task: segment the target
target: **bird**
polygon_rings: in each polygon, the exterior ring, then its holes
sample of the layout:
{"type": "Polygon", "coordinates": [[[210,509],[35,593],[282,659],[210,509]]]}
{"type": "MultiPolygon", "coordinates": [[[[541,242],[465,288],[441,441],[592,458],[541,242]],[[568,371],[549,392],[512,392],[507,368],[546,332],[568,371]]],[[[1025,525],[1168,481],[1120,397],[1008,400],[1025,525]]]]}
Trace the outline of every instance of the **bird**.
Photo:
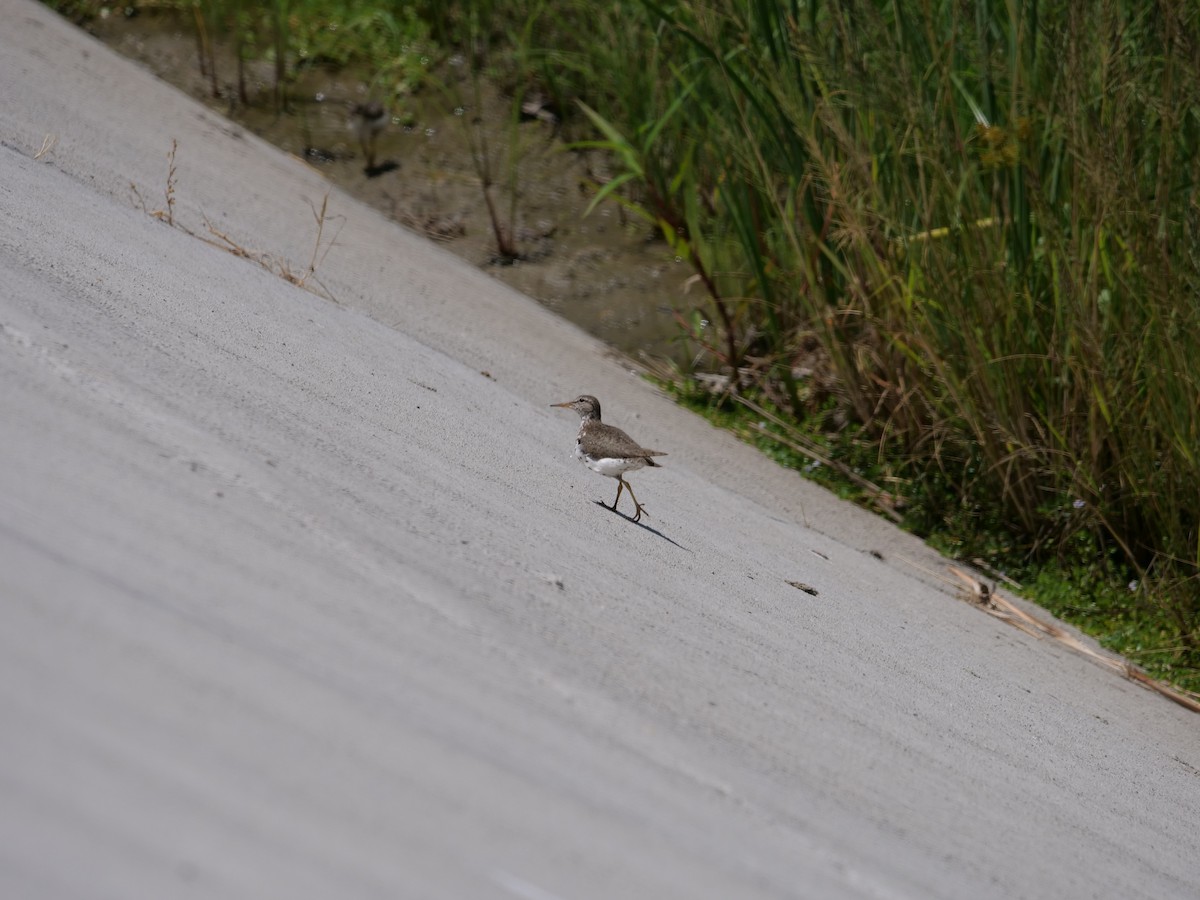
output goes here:
{"type": "Polygon", "coordinates": [[[581,422],[576,444],[575,455],[592,471],[618,480],[618,492],[610,509],[616,511],[622,491],[627,489],[635,505],[634,523],[640,521],[645,508],[637,500],[623,474],[645,467],[659,467],[652,457],[668,455],[662,451],[643,448],[622,430],[602,422],[600,402],[593,396],[584,394],[574,400],[553,404],[551,408],[570,408],[580,414],[581,422]]]}
{"type": "Polygon", "coordinates": [[[378,101],[369,101],[354,105],[353,112],[357,121],[356,130],[366,161],[366,169],[369,173],[375,169],[376,142],[388,123],[389,117],[386,107],[378,101]]]}

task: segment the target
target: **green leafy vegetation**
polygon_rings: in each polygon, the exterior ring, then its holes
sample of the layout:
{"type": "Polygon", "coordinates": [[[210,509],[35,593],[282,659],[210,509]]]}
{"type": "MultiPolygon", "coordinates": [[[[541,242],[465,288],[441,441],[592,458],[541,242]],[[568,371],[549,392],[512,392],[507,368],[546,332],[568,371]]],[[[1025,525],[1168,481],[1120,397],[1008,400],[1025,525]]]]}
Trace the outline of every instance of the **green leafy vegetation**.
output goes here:
{"type": "Polygon", "coordinates": [[[243,65],[248,60],[265,60],[274,63],[273,101],[279,109],[287,107],[287,85],[297,70],[306,66],[355,67],[367,72],[377,95],[388,99],[409,94],[423,85],[438,50],[430,35],[429,19],[416,4],[397,2],[352,2],[341,0],[142,0],[116,5],[98,0],[50,0],[49,5],[79,23],[114,15],[171,14],[189,20],[196,33],[199,66],[211,82],[213,97],[218,96],[224,80],[236,77],[241,102],[248,103],[243,65]],[[232,47],[237,61],[237,73],[220,73],[217,60],[216,46],[232,47]]]}

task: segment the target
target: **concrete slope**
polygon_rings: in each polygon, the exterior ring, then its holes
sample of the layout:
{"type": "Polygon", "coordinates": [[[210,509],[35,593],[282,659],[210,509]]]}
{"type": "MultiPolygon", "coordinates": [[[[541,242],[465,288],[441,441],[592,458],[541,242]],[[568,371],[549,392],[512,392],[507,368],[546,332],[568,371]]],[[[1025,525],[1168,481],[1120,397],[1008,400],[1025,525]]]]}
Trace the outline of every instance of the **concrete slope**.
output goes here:
{"type": "Polygon", "coordinates": [[[168,147],[178,141],[175,222],[202,235],[208,223],[243,246],[302,270],[313,250],[312,202],[329,190],[318,173],[243,133],[29,1],[0,0],[0,494],[0,897],[172,897],[724,898],[1193,897],[1200,893],[1200,747],[1195,716],[1079,657],[976,612],[907,560],[936,572],[943,564],[921,544],[787,473],[658,396],[580,331],[334,190],[328,203],[343,229],[317,274],[336,304],[146,214],[131,196],[132,182],[151,211],[164,205],[168,147]],[[547,405],[586,391],[601,397],[607,420],[671,455],[631,478],[650,515],[639,526],[597,506],[615,487],[570,458],[578,420],[547,405]]]}

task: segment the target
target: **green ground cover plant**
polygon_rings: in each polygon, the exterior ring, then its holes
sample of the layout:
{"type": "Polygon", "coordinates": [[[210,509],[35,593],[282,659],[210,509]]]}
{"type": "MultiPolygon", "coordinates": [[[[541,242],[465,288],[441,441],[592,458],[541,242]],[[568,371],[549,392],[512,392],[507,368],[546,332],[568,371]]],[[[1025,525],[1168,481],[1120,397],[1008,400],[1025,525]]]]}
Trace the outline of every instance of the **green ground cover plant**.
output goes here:
{"type": "Polygon", "coordinates": [[[49,5],[80,24],[112,15],[134,16],[167,13],[190,23],[196,36],[198,64],[210,83],[213,97],[219,96],[227,83],[234,82],[242,104],[252,103],[247,91],[244,64],[251,60],[267,60],[274,65],[273,101],[280,111],[288,106],[287,86],[297,70],[306,66],[353,67],[369,73],[374,94],[388,100],[406,95],[422,86],[439,50],[430,33],[431,10],[439,4],[343,0],[138,0],[118,5],[98,0],[47,0],[49,5]],[[215,51],[218,45],[233,49],[237,72],[221,72],[215,51]]]}

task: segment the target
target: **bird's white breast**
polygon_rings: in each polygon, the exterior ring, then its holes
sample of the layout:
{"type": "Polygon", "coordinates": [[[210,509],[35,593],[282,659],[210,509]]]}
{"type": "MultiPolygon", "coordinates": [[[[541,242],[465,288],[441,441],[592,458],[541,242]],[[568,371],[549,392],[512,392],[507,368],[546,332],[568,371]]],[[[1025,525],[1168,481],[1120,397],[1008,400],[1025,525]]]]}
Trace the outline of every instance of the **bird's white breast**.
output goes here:
{"type": "Polygon", "coordinates": [[[624,459],[620,458],[598,458],[585,454],[577,441],[575,452],[575,456],[579,459],[591,470],[603,475],[616,478],[626,472],[644,467],[646,464],[646,460],[639,458],[624,459]]]}

